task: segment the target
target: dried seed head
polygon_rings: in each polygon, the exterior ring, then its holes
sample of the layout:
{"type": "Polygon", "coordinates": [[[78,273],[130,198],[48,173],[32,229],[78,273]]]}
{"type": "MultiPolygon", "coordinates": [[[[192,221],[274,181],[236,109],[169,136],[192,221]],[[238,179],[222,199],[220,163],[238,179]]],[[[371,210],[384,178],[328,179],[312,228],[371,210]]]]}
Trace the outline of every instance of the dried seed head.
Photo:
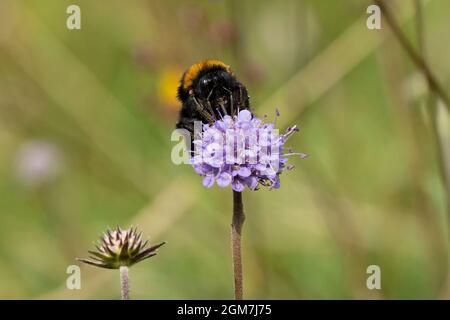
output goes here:
{"type": "Polygon", "coordinates": [[[118,269],[122,266],[131,266],[141,261],[156,255],[156,250],[166,242],[164,242],[148,247],[147,248],[148,241],[142,242],[142,232],[138,233],[136,228],[132,227],[126,230],[122,230],[119,226],[114,230],[108,229],[103,235],[96,246],[97,251],[87,251],[92,255],[88,258],[77,258],[79,261],[99,267],[110,269],[118,269]]]}

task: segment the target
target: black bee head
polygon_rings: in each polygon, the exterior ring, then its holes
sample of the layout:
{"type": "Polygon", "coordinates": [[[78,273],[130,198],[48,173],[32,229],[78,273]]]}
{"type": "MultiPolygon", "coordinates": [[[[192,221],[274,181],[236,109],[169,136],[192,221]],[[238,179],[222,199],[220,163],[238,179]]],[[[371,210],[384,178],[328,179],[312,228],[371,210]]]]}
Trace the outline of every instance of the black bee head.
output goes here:
{"type": "Polygon", "coordinates": [[[214,68],[203,73],[194,84],[193,91],[194,95],[200,99],[205,101],[208,99],[214,100],[223,97],[227,97],[230,95],[230,91],[233,87],[236,81],[233,75],[226,71],[221,69],[214,68]]]}
{"type": "Polygon", "coordinates": [[[238,110],[249,109],[249,98],[246,88],[241,83],[237,81],[229,66],[218,60],[205,60],[189,67],[183,75],[178,88],[178,98],[182,104],[179,120],[177,124],[177,128],[184,128],[193,131],[193,123],[200,120],[204,123],[212,123],[215,119],[219,119],[225,115],[235,115],[238,110]]]}

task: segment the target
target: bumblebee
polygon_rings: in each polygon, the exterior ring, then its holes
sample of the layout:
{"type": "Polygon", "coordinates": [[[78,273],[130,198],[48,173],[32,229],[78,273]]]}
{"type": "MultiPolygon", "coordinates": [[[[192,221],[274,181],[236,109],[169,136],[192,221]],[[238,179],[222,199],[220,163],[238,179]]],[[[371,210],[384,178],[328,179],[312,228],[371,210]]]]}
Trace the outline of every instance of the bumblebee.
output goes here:
{"type": "Polygon", "coordinates": [[[182,75],[178,89],[178,99],[182,104],[178,121],[176,125],[177,128],[187,129],[193,137],[194,129],[194,121],[200,121],[203,123],[212,123],[216,120],[226,115],[234,116],[238,110],[249,109],[249,98],[247,90],[244,85],[236,79],[230,67],[221,61],[217,60],[205,60],[192,65],[182,75]]]}

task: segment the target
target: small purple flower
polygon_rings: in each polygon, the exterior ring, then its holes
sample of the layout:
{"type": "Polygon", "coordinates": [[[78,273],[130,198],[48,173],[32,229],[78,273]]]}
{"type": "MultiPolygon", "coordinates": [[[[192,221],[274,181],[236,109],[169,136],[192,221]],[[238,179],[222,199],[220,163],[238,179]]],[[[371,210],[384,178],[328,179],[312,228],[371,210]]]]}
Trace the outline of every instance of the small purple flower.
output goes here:
{"type": "Polygon", "coordinates": [[[194,156],[190,159],[196,173],[203,177],[203,185],[208,188],[212,187],[216,182],[219,187],[226,187],[231,184],[233,191],[242,192],[246,187],[252,190],[258,189],[260,185],[273,189],[278,189],[280,185],[279,175],[285,170],[290,170],[294,166],[286,164],[290,155],[297,155],[304,159],[305,154],[293,152],[289,149],[284,148],[284,144],[291,135],[299,130],[297,126],[289,127],[284,134],[279,135],[274,123],[265,123],[256,117],[249,110],[243,110],[233,117],[226,115],[212,124],[202,124],[203,131],[195,134],[195,139],[193,143],[195,147],[194,156]]]}

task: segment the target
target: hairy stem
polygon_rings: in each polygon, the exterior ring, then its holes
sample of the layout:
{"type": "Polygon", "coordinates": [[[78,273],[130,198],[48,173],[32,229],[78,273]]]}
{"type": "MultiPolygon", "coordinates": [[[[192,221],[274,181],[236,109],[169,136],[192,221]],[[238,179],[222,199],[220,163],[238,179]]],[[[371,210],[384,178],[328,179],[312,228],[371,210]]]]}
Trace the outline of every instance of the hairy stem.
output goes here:
{"type": "Polygon", "coordinates": [[[242,193],[240,192],[233,191],[233,214],[231,228],[231,239],[233,263],[234,277],[234,295],[236,300],[243,300],[243,282],[242,265],[241,242],[241,233],[243,224],[245,220],[245,217],[243,208],[242,193]]]}
{"type": "Polygon", "coordinates": [[[128,267],[125,266],[121,266],[120,269],[120,276],[121,290],[121,294],[122,300],[130,300],[129,291],[129,284],[128,267]]]}

